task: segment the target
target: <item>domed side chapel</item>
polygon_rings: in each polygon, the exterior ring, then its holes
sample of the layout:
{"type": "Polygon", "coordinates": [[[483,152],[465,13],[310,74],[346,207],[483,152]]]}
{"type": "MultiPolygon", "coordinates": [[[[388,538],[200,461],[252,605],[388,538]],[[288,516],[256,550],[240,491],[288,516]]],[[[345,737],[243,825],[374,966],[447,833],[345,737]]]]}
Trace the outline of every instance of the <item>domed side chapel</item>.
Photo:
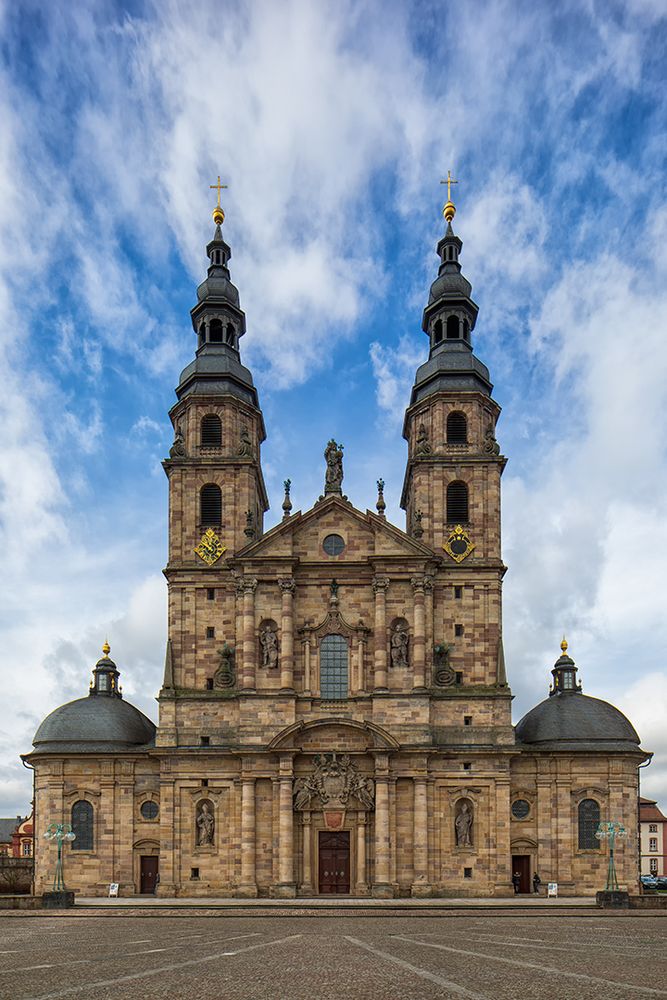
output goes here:
{"type": "Polygon", "coordinates": [[[633,835],[616,853],[620,886],[637,890],[636,826],[639,765],[648,758],[630,722],[612,705],[584,695],[564,641],[548,696],[513,728],[502,641],[502,563],[500,541],[500,480],[506,462],[495,436],[499,412],[486,366],[472,353],[478,310],[459,262],[462,243],[451,227],[455,206],[445,205],[446,231],[437,246],[439,268],[422,318],[429,356],[417,371],[403,426],[408,452],[402,496],[405,529],[387,522],[381,479],[375,511],[357,509],[344,493],[343,447],[333,439],[326,445],[323,492],[308,512],[293,512],[287,480],[281,523],[265,532],[262,520],[269,505],[259,455],[266,435],[256,387],[239,354],[246,321],[228,268],[231,252],[222,234],[223,211],[216,207],[208,270],[191,314],[196,340],[195,359],[182,371],[171,416],[175,439],[164,465],[169,484],[168,640],[158,728],[122,698],[118,670],[106,644],[87,696],[58,708],[40,725],[26,760],[35,770],[36,892],[50,889],[55,858],[41,836],[50,821],[70,822],[77,837],[65,854],[65,882],[81,896],[102,895],[117,881],[122,896],[156,891],[161,896],[502,896],[530,889],[534,872],[564,895],[591,894],[604,886],[608,856],[595,835],[599,820],[620,820],[633,835]]]}

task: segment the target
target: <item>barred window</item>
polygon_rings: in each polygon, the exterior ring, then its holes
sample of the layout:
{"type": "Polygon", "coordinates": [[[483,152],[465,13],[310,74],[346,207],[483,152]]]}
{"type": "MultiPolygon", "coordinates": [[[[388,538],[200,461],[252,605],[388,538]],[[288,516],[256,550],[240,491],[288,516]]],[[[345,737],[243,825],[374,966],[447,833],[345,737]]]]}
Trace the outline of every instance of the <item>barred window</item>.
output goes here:
{"type": "Polygon", "coordinates": [[[220,418],[214,414],[209,414],[204,416],[201,422],[201,445],[207,447],[220,447],[222,443],[222,430],[220,418]]]}
{"type": "Polygon", "coordinates": [[[469,507],[468,488],[465,482],[459,481],[454,481],[447,486],[447,519],[448,523],[456,523],[460,524],[467,523],[469,519],[469,507]]]}
{"type": "Polygon", "coordinates": [[[463,444],[467,443],[467,421],[464,413],[458,411],[449,413],[447,419],[447,443],[452,444],[463,444]]]}
{"type": "Polygon", "coordinates": [[[221,522],[222,506],[222,497],[220,487],[215,484],[205,484],[200,491],[200,513],[201,525],[205,527],[216,526],[220,526],[221,522]]]}
{"type": "Polygon", "coordinates": [[[578,811],[578,845],[579,849],[597,849],[600,845],[598,840],[595,836],[600,820],[600,807],[597,801],[590,799],[585,799],[579,804],[578,811]]]}
{"type": "Polygon", "coordinates": [[[93,851],[93,820],[94,816],[93,807],[87,800],[78,800],[73,804],[71,812],[71,821],[72,831],[77,838],[72,842],[72,850],[80,850],[93,851]]]}
{"type": "Polygon", "coordinates": [[[348,698],[348,644],[344,637],[337,635],[328,635],[323,638],[320,647],[320,694],[322,699],[331,700],[340,700],[348,698]]]}

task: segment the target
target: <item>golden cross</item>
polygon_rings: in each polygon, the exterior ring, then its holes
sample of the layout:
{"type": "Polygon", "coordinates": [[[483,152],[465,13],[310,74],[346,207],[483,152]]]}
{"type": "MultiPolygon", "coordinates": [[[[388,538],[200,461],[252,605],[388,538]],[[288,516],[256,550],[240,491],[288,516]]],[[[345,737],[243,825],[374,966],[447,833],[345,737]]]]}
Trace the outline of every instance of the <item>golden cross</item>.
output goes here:
{"type": "Polygon", "coordinates": [[[451,178],[451,172],[452,171],[448,170],[448,175],[447,179],[439,181],[442,184],[447,184],[448,188],[448,192],[447,197],[448,201],[451,201],[451,184],[455,184],[459,181],[451,178]]]}
{"type": "Polygon", "coordinates": [[[209,185],[210,189],[217,189],[217,206],[220,207],[220,193],[221,189],[227,189],[228,185],[224,184],[221,184],[221,179],[219,174],[217,180],[217,185],[209,185]]]}

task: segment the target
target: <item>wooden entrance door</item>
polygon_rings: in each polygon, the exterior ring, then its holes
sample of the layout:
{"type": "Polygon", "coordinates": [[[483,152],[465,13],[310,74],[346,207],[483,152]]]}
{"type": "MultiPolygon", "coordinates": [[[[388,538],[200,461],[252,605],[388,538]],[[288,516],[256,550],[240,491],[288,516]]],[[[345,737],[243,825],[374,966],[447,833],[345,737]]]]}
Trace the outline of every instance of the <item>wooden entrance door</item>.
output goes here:
{"type": "Polygon", "coordinates": [[[350,890],[350,831],[331,832],[319,831],[319,893],[324,894],[348,894],[350,890]]]}
{"type": "Polygon", "coordinates": [[[145,894],[154,893],[155,891],[159,868],[159,856],[140,856],[140,893],[145,894]]]}
{"type": "Polygon", "coordinates": [[[519,885],[519,893],[531,893],[530,870],[530,856],[526,855],[512,855],[512,875],[518,874],[520,878],[519,885]]]}

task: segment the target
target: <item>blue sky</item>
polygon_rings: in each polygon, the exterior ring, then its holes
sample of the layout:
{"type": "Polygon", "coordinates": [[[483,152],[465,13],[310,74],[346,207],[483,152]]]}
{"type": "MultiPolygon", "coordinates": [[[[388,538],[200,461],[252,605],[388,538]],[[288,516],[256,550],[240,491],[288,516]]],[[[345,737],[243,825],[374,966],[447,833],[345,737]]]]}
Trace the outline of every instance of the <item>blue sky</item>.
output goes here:
{"type": "Polygon", "coordinates": [[[374,506],[376,478],[385,478],[389,516],[403,526],[398,504],[406,456],[400,428],[415,369],[428,355],[420,317],[436,267],[434,248],[442,229],[440,178],[452,168],[463,266],[480,308],[474,350],[489,366],[503,412],[498,434],[509,463],[504,476],[505,646],[516,720],[544,695],[564,631],[587,693],[610,700],[627,712],[656,759],[642,774],[643,792],[667,799],[665,553],[667,549],[667,206],[665,196],[665,16],[659,0],[594,3],[324,3],[19,3],[0,0],[0,324],[1,377],[0,522],[3,563],[0,753],[0,814],[26,811],[31,780],[18,761],[42,716],[62,702],[85,694],[91,667],[107,634],[129,698],[155,719],[165,639],[166,480],[159,465],[172,440],[168,416],[178,375],[195,350],[189,316],[212,228],[210,183],[222,174],[232,274],[249,321],[241,352],[258,385],[268,431],[263,461],[271,503],[269,525],[279,519],[283,478],[292,478],[295,509],[308,509],[322,490],[324,445],[332,435],[345,444],[346,493],[360,509],[374,506]]]}

